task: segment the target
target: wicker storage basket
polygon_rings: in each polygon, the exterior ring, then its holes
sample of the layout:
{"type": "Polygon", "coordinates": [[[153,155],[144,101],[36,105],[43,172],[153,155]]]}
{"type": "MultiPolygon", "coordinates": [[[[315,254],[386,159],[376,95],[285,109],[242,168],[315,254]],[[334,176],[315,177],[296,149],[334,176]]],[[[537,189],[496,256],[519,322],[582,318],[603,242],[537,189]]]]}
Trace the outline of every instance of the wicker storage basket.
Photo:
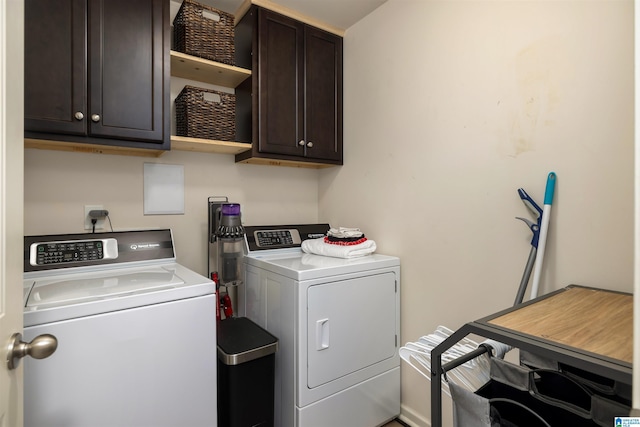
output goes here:
{"type": "Polygon", "coordinates": [[[185,86],[175,100],[176,112],[176,135],[181,136],[227,141],[235,141],[235,95],[218,91],[190,86],[185,86]]]}
{"type": "Polygon", "coordinates": [[[186,54],[196,56],[231,65],[235,63],[234,32],[234,19],[232,15],[209,6],[198,3],[192,0],[184,0],[173,22],[175,50],[186,54]]]}

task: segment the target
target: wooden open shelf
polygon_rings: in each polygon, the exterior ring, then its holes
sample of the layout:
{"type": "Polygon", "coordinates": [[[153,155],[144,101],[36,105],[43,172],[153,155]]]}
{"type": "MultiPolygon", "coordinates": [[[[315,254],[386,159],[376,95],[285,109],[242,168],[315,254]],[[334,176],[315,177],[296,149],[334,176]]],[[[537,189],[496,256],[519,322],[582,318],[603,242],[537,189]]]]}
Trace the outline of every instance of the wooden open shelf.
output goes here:
{"type": "MultiPolygon", "coordinates": [[[[251,70],[225,64],[177,52],[172,50],[170,54],[171,60],[171,75],[195,81],[231,88],[235,88],[244,81],[251,76],[251,70]]],[[[233,142],[186,137],[171,135],[171,150],[228,154],[237,154],[251,149],[251,143],[233,142]]]]}
{"type": "Polygon", "coordinates": [[[196,57],[171,50],[170,54],[171,60],[171,75],[173,76],[231,88],[236,88],[238,85],[251,76],[251,70],[212,61],[202,58],[196,57]]]}
{"type": "Polygon", "coordinates": [[[251,149],[251,143],[244,143],[204,139],[178,136],[171,135],[171,149],[174,150],[225,154],[238,154],[251,149]]]}

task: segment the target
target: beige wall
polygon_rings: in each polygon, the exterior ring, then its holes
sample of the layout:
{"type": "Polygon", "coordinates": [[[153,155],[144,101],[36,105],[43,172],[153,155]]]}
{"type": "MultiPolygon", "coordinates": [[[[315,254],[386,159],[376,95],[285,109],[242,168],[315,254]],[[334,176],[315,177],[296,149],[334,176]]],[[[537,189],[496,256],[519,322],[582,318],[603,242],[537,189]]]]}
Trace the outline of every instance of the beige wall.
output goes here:
{"type": "MultiPolygon", "coordinates": [[[[336,226],[359,226],[378,243],[379,252],[402,257],[402,342],[416,340],[441,324],[453,328],[512,305],[530,249],[531,232],[514,216],[531,217],[515,191],[521,186],[542,205],[547,174],[554,170],[558,176],[540,293],[545,293],[572,283],[628,291],[633,289],[633,1],[510,1],[390,0],[346,32],[345,43],[345,167],[320,172],[319,217],[336,226]]],[[[429,383],[403,363],[402,394],[404,418],[425,426],[430,416],[429,383]]]]}
{"type": "Polygon", "coordinates": [[[84,205],[101,204],[109,211],[114,230],[157,228],[171,228],[174,233],[178,262],[202,274],[206,274],[207,232],[207,197],[212,196],[228,196],[231,201],[241,203],[244,224],[248,225],[317,222],[317,170],[235,164],[233,156],[172,151],[157,159],[122,156],[48,151],[28,149],[25,153],[25,234],[84,233],[84,205]],[[184,165],[185,177],[185,215],[143,215],[143,166],[144,162],[184,165]]]}

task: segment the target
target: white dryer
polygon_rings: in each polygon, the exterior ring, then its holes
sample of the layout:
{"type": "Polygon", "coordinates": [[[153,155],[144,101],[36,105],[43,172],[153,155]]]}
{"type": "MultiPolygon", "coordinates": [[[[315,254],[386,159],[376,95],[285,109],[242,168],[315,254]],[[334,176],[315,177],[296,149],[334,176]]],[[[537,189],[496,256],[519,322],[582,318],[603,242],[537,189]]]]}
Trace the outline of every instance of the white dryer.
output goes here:
{"type": "Polygon", "coordinates": [[[58,349],[49,357],[42,360],[24,359],[24,423],[26,427],[67,427],[134,426],[138,427],[217,426],[217,418],[215,286],[212,281],[176,263],[171,230],[145,231],[25,237],[24,312],[24,337],[27,342],[42,334],[52,334],[58,339],[58,349]]]}
{"type": "Polygon", "coordinates": [[[281,427],[324,427],[331,426],[372,427],[383,424],[400,414],[400,362],[398,352],[400,328],[400,263],[398,258],[377,254],[351,259],[334,258],[302,253],[300,246],[303,240],[324,235],[330,229],[328,224],[246,227],[245,285],[239,291],[239,307],[242,313],[280,339],[276,357],[275,425],[281,427]]]}

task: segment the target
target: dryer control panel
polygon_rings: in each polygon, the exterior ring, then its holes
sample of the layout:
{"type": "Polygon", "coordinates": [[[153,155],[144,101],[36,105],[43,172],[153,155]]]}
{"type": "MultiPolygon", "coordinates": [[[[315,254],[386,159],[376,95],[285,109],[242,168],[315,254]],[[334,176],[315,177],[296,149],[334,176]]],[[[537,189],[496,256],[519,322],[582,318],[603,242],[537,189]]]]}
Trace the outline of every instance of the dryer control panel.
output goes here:
{"type": "Polygon", "coordinates": [[[300,247],[304,240],[324,237],[330,228],[329,224],[301,224],[299,225],[276,225],[254,226],[244,226],[245,232],[246,246],[247,252],[261,251],[273,249],[280,249],[300,247]]]}
{"type": "Polygon", "coordinates": [[[256,242],[259,247],[279,247],[286,245],[300,244],[301,242],[299,232],[295,229],[279,229],[281,230],[258,231],[255,232],[255,238],[256,242]]]}

